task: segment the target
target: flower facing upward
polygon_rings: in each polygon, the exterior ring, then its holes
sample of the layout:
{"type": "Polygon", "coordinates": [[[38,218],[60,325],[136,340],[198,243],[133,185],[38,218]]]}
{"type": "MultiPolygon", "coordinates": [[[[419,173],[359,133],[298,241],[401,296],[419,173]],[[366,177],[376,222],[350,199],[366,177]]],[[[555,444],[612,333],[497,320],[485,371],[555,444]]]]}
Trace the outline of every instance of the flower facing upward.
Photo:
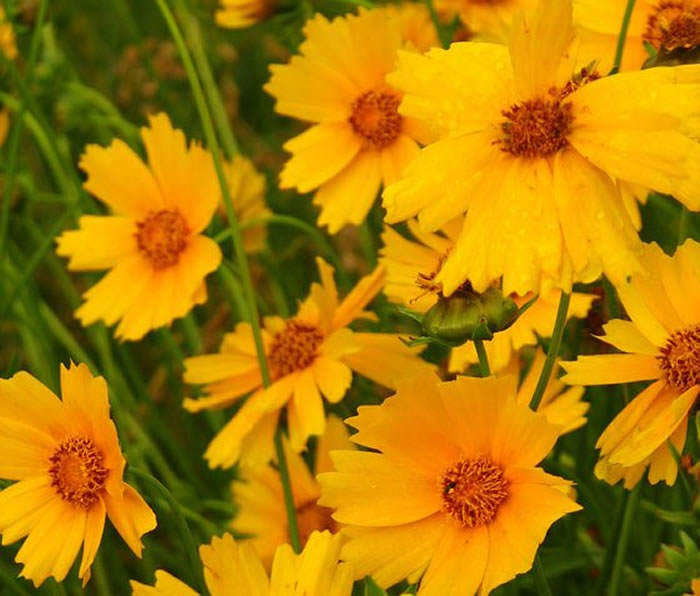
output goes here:
{"type": "Polygon", "coordinates": [[[280,411],[286,405],[290,442],[293,450],[301,451],[310,435],[322,435],[326,427],[322,396],[332,403],[341,401],[351,383],[353,370],[389,388],[409,370],[433,368],[418,357],[416,350],[407,348],[395,334],[354,332],[346,327],[356,318],[372,316],[363,309],[383,287],[384,273],[380,267],[361,280],[343,302],[339,301],[331,267],[318,258],[321,282],[312,284],[310,296],[302,303],[296,316],[288,320],[271,316],[264,321],[263,342],[272,380],[268,389],[261,388],[262,381],[251,330],[249,323],[239,323],[234,332],[225,336],[219,353],[189,358],[185,360],[185,382],[205,385],[205,398],[185,399],[184,407],[192,412],[230,405],[249,392],[254,392],[210,444],[205,454],[211,466],[233,466],[241,456],[251,464],[266,463],[272,455],[272,438],[280,411]]]}
{"type": "Polygon", "coordinates": [[[245,28],[265,19],[272,15],[276,9],[277,4],[277,0],[220,0],[220,6],[215,15],[216,23],[222,27],[235,28],[245,28]]]}
{"type": "MultiPolygon", "coordinates": [[[[269,578],[260,560],[250,544],[236,542],[230,534],[213,538],[211,545],[202,545],[199,550],[206,584],[211,596],[350,596],[353,585],[352,572],[349,564],[337,562],[341,537],[327,532],[313,532],[301,554],[295,554],[287,543],[277,549],[269,578]]],[[[197,592],[165,571],[157,570],[156,575],[156,585],[151,587],[132,580],[132,596],[198,596],[197,592]]]]}
{"type": "Polygon", "coordinates": [[[336,509],[334,519],[350,526],[345,531],[350,538],[341,551],[341,558],[353,564],[356,579],[370,574],[383,588],[425,570],[418,595],[488,594],[492,589],[529,569],[539,544],[554,521],[580,507],[565,495],[570,482],[545,473],[535,465],[550,451],[560,431],[541,415],[516,402],[514,377],[482,378],[462,377],[442,384],[430,373],[402,381],[396,394],[379,406],[360,407],[358,415],[347,422],[360,431],[351,440],[376,451],[335,451],[331,455],[337,471],[319,475],[322,491],[321,504],[336,509]]]}
{"type": "Polygon", "coordinates": [[[349,15],[329,21],[319,13],[304,26],[306,40],[300,47],[301,55],[293,57],[288,65],[272,65],[272,77],[264,88],[277,99],[276,109],[279,113],[315,123],[311,128],[286,143],[284,148],[293,154],[280,175],[280,186],[306,192],[317,189],[314,201],[321,209],[319,224],[328,226],[330,232],[335,233],[347,223],[361,224],[375,199],[381,184],[388,184],[396,180],[406,164],[419,152],[416,140],[420,135],[416,123],[396,112],[402,95],[386,83],[385,77],[394,67],[397,51],[403,43],[400,20],[389,11],[361,9],[359,15],[349,15]]]}
{"type": "Polygon", "coordinates": [[[700,302],[696,299],[700,294],[700,244],[688,239],[672,257],[666,256],[656,244],[645,245],[645,259],[650,273],[632,276],[629,282],[617,286],[620,299],[632,321],[613,320],[604,325],[605,335],[598,338],[626,353],[580,356],[577,361],[561,363],[568,374],[562,379],[568,383],[586,385],[610,384],[652,380],[652,384],[631,401],[616,417],[599,438],[597,446],[601,451],[601,458],[595,470],[597,476],[613,483],[623,479],[626,487],[634,487],[649,466],[649,482],[656,483],[663,480],[671,486],[677,477],[677,465],[667,442],[671,442],[678,451],[682,451],[686,436],[688,415],[700,391],[700,302]]]}
{"type": "Polygon", "coordinates": [[[110,419],[107,387],[103,378],[92,376],[85,364],[61,369],[62,400],[26,372],[21,372],[6,380],[0,380],[0,478],[18,481],[0,492],[0,532],[5,546],[27,536],[15,559],[24,565],[21,576],[31,579],[36,587],[51,575],[60,583],[66,576],[82,546],[83,552],[78,574],[85,585],[90,577],[90,570],[102,537],[105,515],[109,517],[116,529],[134,553],[140,557],[142,549],[141,536],[156,527],[156,517],[137,492],[122,480],[125,463],[118,442],[116,428],[110,419]]]}
{"type": "Polygon", "coordinates": [[[384,191],[388,223],[416,216],[424,230],[436,230],[455,217],[467,212],[462,232],[436,279],[449,295],[468,278],[478,292],[502,275],[504,292],[523,295],[551,282],[568,291],[574,281],[593,281],[604,270],[614,281],[640,269],[638,238],[616,183],[623,180],[672,195],[692,209],[700,208],[700,126],[698,94],[700,66],[661,68],[601,78],[594,70],[572,70],[573,55],[567,53],[572,37],[570,0],[541,2],[535,13],[516,21],[508,46],[473,42],[453,44],[449,50],[433,49],[423,56],[400,51],[398,69],[387,80],[405,93],[399,113],[421,119],[434,127],[441,140],[429,146],[407,167],[401,180],[384,191]]]}
{"type": "MultiPolygon", "coordinates": [[[[278,546],[289,541],[286,512],[281,483],[277,470],[270,465],[242,469],[240,474],[241,480],[234,483],[233,492],[239,510],[231,526],[237,533],[251,536],[250,541],[268,569],[271,565],[274,554],[278,546]]],[[[296,512],[300,538],[303,547],[313,531],[329,530],[335,532],[339,526],[331,517],[331,510],[316,504],[320,494],[320,488],[315,478],[316,474],[332,470],[329,452],[336,449],[353,449],[353,444],[349,441],[347,429],[342,421],[334,416],[329,416],[326,422],[326,430],[319,440],[315,455],[314,470],[310,471],[301,455],[290,449],[288,442],[284,442],[285,451],[296,512]]]]}
{"type": "Polygon", "coordinates": [[[220,195],[211,155],[197,144],[187,146],[183,133],[173,128],[165,113],[150,117],[150,128],[142,128],[141,132],[148,156],[148,166],[122,141],[116,140],[107,148],[89,144],[79,163],[88,176],[85,187],[113,210],[114,215],[104,216],[85,215],[80,218],[78,230],[64,232],[58,239],[57,254],[70,258],[69,269],[84,271],[111,269],[104,277],[84,294],[86,301],[75,313],[85,326],[102,319],[108,326],[120,321],[115,333],[120,339],[137,340],[152,329],[171,323],[175,318],[182,317],[195,305],[206,301],[205,276],[218,267],[222,256],[218,245],[201,233],[208,224],[216,208],[220,195]]]}

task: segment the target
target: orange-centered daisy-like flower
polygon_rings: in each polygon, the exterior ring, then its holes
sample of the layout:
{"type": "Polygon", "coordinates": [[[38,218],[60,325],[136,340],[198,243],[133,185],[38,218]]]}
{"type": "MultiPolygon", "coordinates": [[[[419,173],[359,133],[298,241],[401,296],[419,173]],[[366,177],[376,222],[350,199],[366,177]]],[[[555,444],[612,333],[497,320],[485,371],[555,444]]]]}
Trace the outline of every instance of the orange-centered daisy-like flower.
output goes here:
{"type": "Polygon", "coordinates": [[[349,541],[342,547],[341,558],[352,563],[358,579],[370,573],[383,588],[425,570],[418,594],[488,594],[492,589],[530,568],[537,550],[551,524],[565,514],[581,508],[564,493],[571,483],[542,471],[535,466],[551,450],[560,430],[515,400],[515,377],[487,378],[460,377],[456,381],[441,383],[430,374],[401,381],[396,394],[379,406],[360,407],[359,415],[347,421],[359,431],[351,440],[374,451],[335,451],[331,455],[337,471],[319,475],[322,490],[321,505],[336,508],[335,519],[350,526],[347,530],[349,541]]]}
{"type": "Polygon", "coordinates": [[[650,380],[655,381],[630,402],[616,417],[601,436],[597,444],[601,451],[601,459],[595,469],[597,475],[613,484],[623,478],[626,487],[634,487],[649,466],[649,482],[656,483],[663,480],[671,486],[677,477],[677,465],[667,441],[680,453],[685,443],[688,415],[700,391],[700,290],[700,244],[688,239],[672,257],[665,255],[657,245],[646,245],[644,257],[650,273],[632,276],[631,280],[617,287],[620,298],[632,321],[614,320],[604,325],[605,335],[599,338],[626,353],[578,357],[578,361],[561,363],[568,373],[563,379],[567,383],[586,385],[611,384],[650,380]]]}
{"type": "Polygon", "coordinates": [[[148,166],[121,140],[116,140],[107,148],[89,144],[79,163],[88,176],[84,187],[111,208],[114,214],[107,216],[86,215],[80,218],[78,230],[64,232],[58,239],[57,254],[70,258],[69,269],[83,271],[110,269],[109,273],[84,294],[86,301],[75,313],[85,326],[102,319],[109,326],[119,321],[115,334],[121,339],[138,340],[152,329],[171,323],[176,318],[184,316],[193,306],[206,301],[205,276],[218,267],[222,253],[215,242],[201,234],[215,211],[220,195],[211,155],[197,144],[187,145],[183,133],[173,128],[165,113],[150,117],[150,127],[140,130],[148,156],[148,166]]]}
{"type": "Polygon", "coordinates": [[[382,10],[360,11],[359,15],[349,15],[329,21],[319,13],[304,26],[306,41],[300,45],[301,55],[293,57],[289,64],[271,66],[272,76],[265,89],[277,99],[276,110],[280,113],[315,123],[310,129],[286,143],[284,148],[293,154],[280,174],[280,186],[306,192],[317,189],[314,202],[321,207],[319,224],[327,226],[332,234],[348,223],[357,224],[362,222],[373,203],[382,183],[388,184],[396,180],[406,164],[419,152],[416,140],[419,135],[417,124],[397,112],[402,95],[384,80],[394,67],[397,51],[405,42],[401,34],[402,24],[394,12],[382,10]]]}
{"type": "Polygon", "coordinates": [[[504,292],[524,295],[552,283],[568,291],[573,281],[592,281],[603,271],[616,281],[642,268],[638,260],[639,240],[616,182],[629,182],[670,194],[692,209],[700,208],[700,150],[696,90],[700,75],[700,66],[660,68],[602,78],[594,69],[573,70],[571,1],[542,2],[535,13],[517,20],[508,46],[473,42],[453,44],[449,50],[433,49],[423,56],[400,51],[398,70],[387,79],[405,94],[399,113],[419,118],[434,127],[443,138],[428,147],[406,168],[402,179],[384,191],[388,223],[417,216],[423,230],[437,230],[453,218],[467,212],[461,233],[435,280],[451,295],[467,278],[479,292],[502,275],[504,292]]]}
{"type": "Polygon", "coordinates": [[[363,310],[381,289],[384,282],[384,272],[380,267],[363,279],[343,301],[339,301],[331,267],[317,258],[322,283],[312,285],[310,297],[302,303],[296,316],[287,320],[277,317],[266,318],[263,332],[264,347],[273,383],[266,390],[261,387],[262,381],[251,330],[249,323],[239,323],[234,332],[225,336],[219,353],[185,359],[185,382],[205,385],[205,397],[185,400],[184,405],[191,412],[230,405],[249,392],[254,392],[210,444],[205,454],[210,466],[233,466],[241,455],[249,463],[266,463],[272,456],[272,438],[280,411],[286,405],[290,443],[294,451],[301,451],[310,435],[323,435],[326,423],[322,396],[332,403],[341,401],[351,383],[353,370],[389,388],[409,370],[433,368],[418,357],[415,349],[406,347],[396,334],[352,332],[347,326],[357,318],[371,316],[363,310]]]}
{"type": "Polygon", "coordinates": [[[138,493],[122,480],[125,463],[118,442],[116,428],[110,419],[107,387],[103,377],[93,377],[85,364],[61,369],[62,400],[26,372],[21,372],[6,380],[0,380],[0,478],[18,481],[0,492],[0,531],[4,545],[28,536],[14,560],[24,565],[21,576],[31,579],[36,587],[51,575],[59,582],[65,578],[82,546],[83,552],[78,574],[85,585],[90,577],[90,570],[102,537],[105,515],[109,517],[116,529],[134,553],[140,557],[142,549],[141,536],[157,526],[154,514],[138,493]]]}

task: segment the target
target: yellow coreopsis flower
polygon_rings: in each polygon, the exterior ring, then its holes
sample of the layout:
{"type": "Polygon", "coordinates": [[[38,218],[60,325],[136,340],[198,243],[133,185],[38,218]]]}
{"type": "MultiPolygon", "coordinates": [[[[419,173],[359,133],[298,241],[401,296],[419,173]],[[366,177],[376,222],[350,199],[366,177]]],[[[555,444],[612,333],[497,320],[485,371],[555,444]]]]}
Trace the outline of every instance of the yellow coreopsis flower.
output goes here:
{"type": "Polygon", "coordinates": [[[694,579],[691,583],[691,593],[687,596],[700,596],[700,579],[694,579]]]}
{"type": "Polygon", "coordinates": [[[532,9],[536,4],[536,0],[499,0],[495,2],[480,0],[434,0],[436,10],[442,15],[449,18],[458,15],[462,23],[470,34],[481,40],[485,40],[503,43],[507,41],[510,30],[515,18],[520,11],[532,9]]]}
{"type": "Polygon", "coordinates": [[[139,494],[122,479],[125,462],[119,446],[116,429],[110,418],[107,387],[103,377],[93,377],[85,364],[60,368],[62,400],[29,374],[21,372],[8,379],[0,380],[0,478],[18,481],[0,492],[0,531],[4,546],[27,536],[15,559],[24,566],[20,575],[29,579],[37,586],[51,576],[59,582],[65,578],[82,546],[83,552],[78,574],[85,585],[90,577],[90,569],[101,541],[106,515],[133,552],[140,557],[142,549],[141,536],[156,527],[156,517],[139,494]]]}
{"type": "Polygon", "coordinates": [[[4,53],[6,58],[9,60],[14,60],[17,56],[17,52],[16,41],[13,27],[5,12],[4,6],[0,6],[0,52],[4,53]]]}
{"type": "Polygon", "coordinates": [[[9,129],[10,124],[9,111],[3,107],[0,111],[0,148],[5,142],[9,129]]]}
{"type": "Polygon", "coordinates": [[[440,43],[435,27],[426,4],[419,1],[406,1],[399,4],[388,4],[374,9],[386,11],[390,19],[397,19],[401,35],[406,45],[420,52],[426,51],[432,47],[439,47],[440,43]]]}
{"type": "Polygon", "coordinates": [[[201,234],[208,224],[218,204],[220,193],[211,155],[197,144],[187,145],[183,133],[173,128],[165,113],[150,117],[150,127],[140,130],[148,155],[148,166],[121,140],[116,140],[107,148],[89,144],[79,163],[88,176],[84,187],[111,208],[115,215],[105,216],[84,215],[80,218],[78,230],[64,232],[58,239],[57,254],[70,258],[69,269],[84,271],[110,269],[109,273],[84,294],[86,301],[75,313],[85,326],[102,319],[109,326],[119,321],[115,336],[129,340],[141,339],[148,331],[172,322],[206,300],[205,276],[218,267],[222,253],[215,242],[201,234]]]}
{"type": "Polygon", "coordinates": [[[316,191],[314,203],[321,208],[319,223],[334,233],[346,224],[360,224],[375,201],[381,185],[389,184],[397,179],[405,166],[418,152],[418,123],[397,113],[402,94],[385,82],[386,75],[393,70],[399,48],[403,46],[401,22],[387,10],[361,10],[359,15],[348,15],[329,21],[319,14],[305,24],[304,31],[306,39],[300,46],[301,55],[293,57],[288,65],[271,65],[272,77],[264,88],[276,98],[276,112],[316,124],[283,146],[293,154],[280,174],[280,188],[295,188],[300,192],[316,191]]]}
{"type": "Polygon", "coordinates": [[[360,407],[359,415],[347,421],[359,431],[351,440],[375,451],[336,451],[331,455],[337,471],[319,475],[322,491],[321,504],[336,509],[334,519],[350,526],[345,530],[350,540],[342,547],[341,558],[353,564],[356,579],[370,574],[383,588],[425,570],[418,595],[484,594],[530,568],[537,550],[551,524],[567,513],[581,508],[565,494],[571,483],[546,473],[536,466],[552,447],[561,430],[516,401],[514,376],[481,378],[463,377],[442,384],[431,374],[403,380],[396,394],[379,406],[360,407]]]}
{"type": "Polygon", "coordinates": [[[223,27],[234,28],[245,28],[255,24],[267,18],[273,14],[278,4],[277,0],[220,0],[220,6],[215,15],[215,19],[217,24],[223,27]]]}
{"type": "MultiPolygon", "coordinates": [[[[644,47],[645,42],[651,45],[656,50],[673,51],[680,48],[687,49],[700,45],[700,0],[637,0],[630,18],[622,62],[622,70],[635,70],[641,68],[648,55],[644,47]]],[[[574,0],[574,23],[579,26],[580,44],[579,51],[583,57],[600,61],[599,68],[605,72],[610,69],[612,65],[623,17],[627,4],[627,0],[609,0],[602,2],[595,0],[574,0]]]]}
{"type": "MultiPolygon", "coordinates": [[[[230,534],[214,538],[210,545],[201,545],[200,552],[206,585],[212,596],[350,596],[354,584],[350,565],[338,561],[341,539],[340,535],[333,535],[327,532],[313,532],[301,554],[295,554],[287,543],[277,548],[269,579],[260,559],[250,543],[237,543],[230,534]]],[[[131,584],[134,596],[198,596],[197,592],[167,572],[158,569],[155,586],[148,586],[132,580],[131,584]]]]}
{"type": "Polygon", "coordinates": [[[605,335],[598,338],[626,353],[580,356],[577,361],[561,363],[568,374],[563,378],[564,382],[580,385],[614,384],[650,380],[654,382],[637,396],[617,415],[598,440],[597,446],[601,451],[601,458],[595,469],[595,474],[613,484],[623,478],[626,488],[634,487],[649,466],[649,482],[656,483],[663,480],[671,486],[676,480],[677,466],[668,441],[680,452],[685,442],[688,416],[700,391],[700,290],[700,244],[688,239],[672,257],[666,256],[656,244],[646,245],[644,256],[650,273],[634,275],[628,282],[617,286],[619,297],[632,321],[612,320],[603,326],[605,335]]]}
{"type": "Polygon", "coordinates": [[[483,291],[493,279],[503,276],[503,292],[524,295],[552,282],[568,291],[574,281],[592,281],[604,272],[616,281],[642,268],[638,259],[639,241],[616,182],[630,182],[674,196],[691,209],[700,208],[700,120],[697,116],[697,84],[700,80],[700,65],[659,68],[601,78],[594,70],[573,71],[569,50],[573,35],[570,0],[542,1],[534,14],[520,17],[513,29],[509,46],[472,42],[453,44],[449,50],[434,49],[423,55],[400,51],[398,70],[387,79],[405,94],[399,112],[431,123],[442,136],[407,167],[401,180],[384,191],[388,223],[416,216],[424,230],[436,230],[458,215],[467,213],[460,236],[436,278],[450,295],[468,278],[477,291],[483,291]]]}
{"type": "Polygon", "coordinates": [[[301,451],[310,435],[323,435],[326,422],[322,396],[332,403],[341,401],[351,383],[353,370],[384,386],[393,387],[406,371],[432,367],[418,357],[415,349],[406,347],[396,334],[354,332],[347,327],[354,319],[370,316],[363,309],[383,287],[384,271],[380,267],[361,280],[343,302],[339,301],[331,267],[321,259],[317,259],[322,283],[312,285],[310,296],[302,303],[296,316],[286,320],[276,316],[265,319],[263,333],[264,347],[273,383],[264,390],[250,324],[239,322],[234,332],[225,336],[218,354],[196,356],[185,360],[185,382],[205,385],[205,397],[185,400],[184,405],[191,412],[230,405],[249,392],[254,392],[210,444],[205,454],[210,466],[233,466],[241,456],[250,463],[265,463],[271,458],[272,438],[281,409],[286,406],[290,441],[293,450],[301,451]]]}
{"type": "MultiPolygon", "coordinates": [[[[251,536],[250,540],[266,567],[270,566],[278,546],[290,541],[286,512],[282,487],[277,469],[269,465],[241,469],[240,480],[234,483],[233,491],[239,510],[232,523],[232,528],[239,534],[251,536]]],[[[329,416],[326,422],[326,430],[319,439],[314,458],[314,468],[311,472],[300,454],[290,449],[287,440],[284,445],[292,490],[300,539],[303,547],[313,531],[329,530],[335,532],[339,526],[331,517],[332,510],[316,504],[321,491],[314,475],[333,470],[329,454],[331,450],[353,448],[347,429],[341,420],[334,416],[329,416]]]]}
{"type": "MultiPolygon", "coordinates": [[[[380,252],[380,261],[387,270],[385,292],[388,298],[418,312],[425,312],[436,303],[442,292],[441,284],[435,280],[453,247],[462,225],[462,218],[457,218],[447,223],[442,234],[423,232],[414,219],[408,222],[409,229],[419,242],[414,242],[400,235],[387,225],[382,236],[384,245],[380,252]]],[[[544,292],[510,327],[495,334],[493,339],[484,343],[491,370],[496,373],[509,365],[515,352],[527,345],[535,345],[539,337],[548,337],[553,327],[561,293],[559,289],[551,289],[544,292]]],[[[463,372],[467,366],[478,362],[478,357],[472,341],[451,350],[449,368],[450,372],[463,372]]],[[[571,296],[569,317],[585,317],[595,296],[574,292],[571,296]]],[[[531,300],[532,294],[521,296],[512,293],[511,297],[521,307],[531,300]]]]}

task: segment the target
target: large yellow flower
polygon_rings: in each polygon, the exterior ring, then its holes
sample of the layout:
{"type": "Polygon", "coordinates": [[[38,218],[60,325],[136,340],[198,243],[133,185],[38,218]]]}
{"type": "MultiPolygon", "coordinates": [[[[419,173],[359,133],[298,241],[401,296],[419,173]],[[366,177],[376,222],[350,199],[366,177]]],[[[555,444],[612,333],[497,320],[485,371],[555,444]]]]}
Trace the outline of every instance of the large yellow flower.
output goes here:
{"type": "MultiPolygon", "coordinates": [[[[630,19],[623,56],[622,70],[638,70],[648,57],[643,43],[648,43],[658,51],[662,49],[672,51],[681,48],[690,48],[700,45],[700,0],[637,0],[630,19]]],[[[605,73],[611,68],[625,9],[628,4],[627,0],[573,0],[574,10],[574,23],[579,26],[577,32],[580,37],[579,52],[587,58],[600,60],[599,67],[605,73]]]]}
{"type": "Polygon", "coordinates": [[[234,332],[225,336],[219,353],[188,358],[185,362],[185,382],[205,385],[205,397],[185,400],[184,405],[191,412],[228,406],[250,392],[254,392],[210,444],[205,454],[210,466],[233,466],[242,455],[250,464],[266,463],[272,455],[272,438],[280,411],[286,405],[290,442],[293,450],[301,451],[310,435],[323,435],[326,422],[322,396],[332,403],[341,401],[351,383],[353,370],[387,387],[393,387],[406,371],[432,367],[418,357],[415,350],[407,348],[396,334],[352,332],[347,326],[356,318],[371,316],[362,310],[383,287],[384,271],[380,267],[361,280],[343,302],[339,301],[331,267],[318,258],[321,282],[312,284],[310,296],[302,303],[296,316],[287,320],[277,317],[266,318],[263,333],[264,346],[273,383],[265,390],[261,386],[262,382],[250,325],[239,322],[234,332]]]}
{"type": "Polygon", "coordinates": [[[451,18],[457,14],[470,35],[474,35],[477,39],[503,43],[507,41],[509,33],[515,18],[520,11],[532,9],[536,4],[536,0],[434,0],[436,9],[445,18],[451,18]]]}
{"type": "Polygon", "coordinates": [[[277,0],[220,0],[220,6],[215,15],[216,23],[222,27],[235,28],[245,28],[269,17],[276,9],[278,3],[277,0]]]}
{"type": "Polygon", "coordinates": [[[431,49],[425,56],[400,51],[398,70],[387,79],[405,93],[399,112],[427,121],[443,138],[425,148],[407,168],[402,179],[383,192],[388,223],[416,216],[424,230],[437,230],[456,216],[467,213],[460,237],[436,278],[449,295],[468,279],[479,292],[502,274],[504,291],[523,295],[551,282],[568,291],[573,281],[593,281],[603,271],[616,281],[641,268],[637,256],[639,241],[616,184],[619,179],[672,195],[692,209],[700,208],[700,122],[697,97],[700,66],[661,68],[600,78],[596,72],[572,70],[573,54],[567,53],[572,37],[570,0],[541,2],[536,12],[517,21],[508,46],[473,42],[453,44],[449,50],[431,49]]]}
{"type": "Polygon", "coordinates": [[[335,508],[335,520],[352,526],[346,530],[350,540],[342,547],[341,558],[352,563],[358,579],[370,573],[383,588],[426,569],[418,595],[488,594],[492,589],[531,567],[538,546],[553,522],[580,507],[564,494],[571,483],[542,471],[536,465],[550,450],[561,430],[547,423],[544,416],[515,401],[515,377],[489,378],[460,377],[456,381],[441,383],[431,373],[402,381],[396,394],[379,406],[360,407],[358,416],[347,421],[359,431],[351,440],[376,451],[336,451],[331,455],[337,471],[318,476],[323,491],[319,504],[335,508]]]}
{"type": "MultiPolygon", "coordinates": [[[[382,236],[384,245],[380,252],[380,261],[387,270],[385,292],[388,298],[418,312],[424,312],[434,305],[442,293],[441,284],[435,282],[443,264],[452,250],[462,224],[461,217],[448,222],[441,235],[422,231],[415,220],[408,221],[408,228],[419,242],[413,242],[386,226],[382,236]]],[[[548,337],[554,325],[561,290],[551,289],[542,294],[516,321],[512,326],[495,334],[494,338],[484,344],[492,371],[497,372],[508,366],[514,354],[524,346],[537,344],[537,336],[548,337]]],[[[451,350],[449,368],[450,372],[463,372],[467,366],[478,362],[478,357],[472,341],[451,350]]],[[[588,311],[593,300],[593,295],[574,292],[571,297],[569,316],[584,317],[588,311]]],[[[532,294],[520,297],[513,293],[512,297],[521,307],[532,298],[532,294]]]]}
{"type": "Polygon", "coordinates": [[[688,415],[700,391],[700,290],[700,244],[688,239],[672,257],[666,256],[656,244],[645,245],[645,259],[650,273],[631,276],[629,282],[617,286],[620,299],[632,321],[613,320],[604,325],[605,335],[598,338],[626,353],[580,356],[577,361],[561,363],[568,374],[562,379],[568,383],[586,385],[611,384],[650,380],[655,381],[630,402],[617,416],[600,437],[597,444],[601,451],[601,459],[595,469],[596,475],[612,483],[623,479],[626,487],[634,487],[649,466],[649,482],[656,483],[663,480],[670,485],[676,481],[677,465],[667,442],[671,442],[680,453],[685,443],[688,415]]]}
{"type": "Polygon", "coordinates": [[[315,123],[311,128],[287,142],[284,147],[293,154],[280,175],[280,186],[306,192],[316,189],[314,203],[321,207],[319,224],[327,226],[332,234],[348,223],[357,224],[362,222],[373,203],[382,183],[389,184],[397,179],[404,167],[418,152],[417,138],[421,135],[415,122],[398,114],[397,109],[402,95],[386,83],[385,76],[394,69],[398,49],[404,44],[399,19],[384,10],[360,10],[359,15],[349,15],[329,21],[319,13],[304,26],[306,40],[300,47],[301,55],[293,57],[288,65],[272,65],[272,77],[264,88],[277,99],[276,109],[279,113],[315,123]]]}
{"type": "MultiPolygon", "coordinates": [[[[288,544],[281,545],[276,551],[271,573],[269,579],[261,561],[249,543],[236,543],[230,534],[213,538],[211,545],[201,545],[200,552],[206,585],[212,596],[350,596],[353,585],[352,571],[348,564],[338,562],[341,537],[327,532],[313,532],[303,551],[297,556],[288,544]]],[[[131,580],[133,596],[198,596],[197,592],[167,572],[158,569],[156,573],[156,583],[153,587],[131,580]]]]}
{"type": "Polygon", "coordinates": [[[85,326],[101,319],[109,326],[119,321],[115,334],[122,339],[137,340],[152,329],[171,323],[175,318],[182,317],[195,305],[206,301],[205,276],[218,267],[222,253],[216,243],[201,234],[208,224],[217,206],[220,194],[211,155],[197,144],[187,145],[183,133],[173,128],[165,113],[150,117],[150,128],[142,128],[141,133],[148,155],[148,167],[122,140],[116,140],[107,148],[89,144],[79,163],[88,176],[84,187],[113,210],[114,215],[102,216],[86,215],[80,218],[78,230],[64,232],[58,239],[57,254],[70,258],[69,269],[84,271],[110,269],[109,273],[84,294],[86,301],[75,313],[85,326]]]}
{"type": "MultiPolygon", "coordinates": [[[[231,526],[239,534],[251,536],[250,540],[266,567],[270,566],[278,546],[290,541],[287,523],[287,517],[281,483],[277,469],[269,465],[241,469],[240,480],[234,483],[234,494],[239,510],[231,526]]],[[[303,547],[313,531],[336,530],[338,525],[331,517],[331,510],[316,503],[320,495],[320,488],[315,478],[316,474],[333,470],[329,454],[331,450],[353,448],[346,427],[340,419],[334,416],[328,416],[325,433],[320,437],[315,452],[313,473],[309,468],[300,454],[290,449],[287,440],[284,445],[295,507],[300,538],[303,547]]]]}
{"type": "Polygon", "coordinates": [[[38,587],[50,575],[60,582],[66,577],[82,545],[83,552],[78,574],[85,585],[90,577],[90,569],[101,541],[106,515],[135,555],[141,557],[141,536],[156,527],[156,517],[137,492],[122,480],[125,463],[118,442],[116,428],[110,419],[107,387],[103,377],[93,377],[85,364],[61,369],[62,400],[29,374],[21,372],[6,380],[0,380],[0,478],[18,481],[0,492],[0,532],[5,546],[27,536],[15,559],[24,566],[20,575],[29,579],[38,587]]]}

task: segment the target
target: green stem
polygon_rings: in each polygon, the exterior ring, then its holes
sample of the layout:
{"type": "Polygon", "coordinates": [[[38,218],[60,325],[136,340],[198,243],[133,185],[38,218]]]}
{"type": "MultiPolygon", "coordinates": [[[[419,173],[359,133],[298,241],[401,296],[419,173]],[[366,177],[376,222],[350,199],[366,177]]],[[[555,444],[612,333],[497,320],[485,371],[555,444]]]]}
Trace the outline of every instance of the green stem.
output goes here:
{"type": "Polygon", "coordinates": [[[626,39],[631,17],[635,4],[635,0],[628,0],[624,14],[617,42],[613,66],[609,74],[615,74],[619,71],[623,55],[626,39]]]}
{"type": "Polygon", "coordinates": [[[679,215],[678,232],[678,238],[677,245],[680,246],[688,236],[688,227],[689,213],[687,207],[681,203],[681,210],[679,215]]]}
{"type": "Polygon", "coordinates": [[[640,495],[642,482],[638,482],[634,489],[630,492],[625,504],[620,535],[617,542],[609,589],[607,593],[610,596],[616,596],[619,592],[623,572],[626,553],[629,542],[632,525],[640,495]]]}
{"type": "Polygon", "coordinates": [[[553,596],[550,588],[538,553],[535,556],[533,568],[534,574],[534,578],[538,593],[542,596],[553,596]]]}
{"type": "Polygon", "coordinates": [[[538,408],[547,386],[557,357],[560,349],[570,301],[570,294],[562,291],[559,303],[551,339],[546,359],[530,403],[530,408],[536,411],[538,408]]]}
{"type": "Polygon", "coordinates": [[[283,490],[285,505],[288,520],[290,544],[296,553],[301,552],[301,546],[295,508],[286,458],[283,447],[281,433],[279,431],[275,433],[274,440],[274,445],[279,468],[279,473],[283,490]]]}
{"type": "Polygon", "coordinates": [[[479,361],[479,366],[480,372],[482,377],[488,377],[491,373],[487,355],[483,341],[483,340],[478,339],[473,340],[475,346],[479,361]]]}
{"type": "MultiPolygon", "coordinates": [[[[153,489],[152,494],[156,493],[164,499],[168,504],[174,519],[175,525],[182,541],[191,569],[193,583],[201,593],[205,593],[202,571],[202,566],[198,558],[197,548],[182,510],[179,504],[170,491],[158,480],[148,473],[137,468],[130,468],[131,473],[148,484],[153,489]]],[[[155,502],[159,502],[156,498],[155,502]]]]}

